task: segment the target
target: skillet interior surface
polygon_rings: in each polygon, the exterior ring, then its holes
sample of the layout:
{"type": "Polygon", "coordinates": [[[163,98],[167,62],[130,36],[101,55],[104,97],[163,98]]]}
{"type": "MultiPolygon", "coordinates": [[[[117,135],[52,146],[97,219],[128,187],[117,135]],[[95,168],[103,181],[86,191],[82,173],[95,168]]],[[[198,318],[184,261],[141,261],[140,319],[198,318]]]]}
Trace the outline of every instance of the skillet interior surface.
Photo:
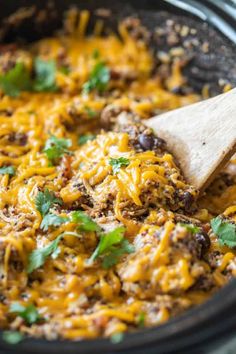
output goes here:
{"type": "Polygon", "coordinates": [[[207,21],[212,19],[214,12],[197,1],[187,1],[165,0],[157,2],[152,0],[140,1],[128,1],[121,0],[111,3],[106,0],[73,1],[56,0],[56,6],[53,2],[35,1],[33,6],[31,1],[21,0],[16,3],[10,1],[4,5],[4,9],[0,15],[0,40],[7,42],[18,39],[30,41],[50,35],[62,25],[64,11],[73,6],[77,6],[81,9],[87,9],[91,11],[91,16],[88,27],[88,32],[93,30],[95,20],[102,19],[105,23],[104,35],[111,30],[115,31],[119,22],[127,16],[137,17],[141,19],[141,23],[149,30],[151,35],[150,44],[155,51],[163,51],[167,52],[174,47],[185,47],[185,57],[189,60],[184,70],[190,86],[196,91],[200,91],[205,84],[209,85],[210,96],[222,92],[222,87],[227,83],[231,83],[234,87],[236,83],[236,72],[235,53],[236,33],[233,29],[234,23],[232,18],[228,17],[224,19],[219,17],[219,23],[214,24],[222,30],[231,20],[232,24],[230,28],[233,32],[225,30],[226,34],[234,38],[234,43],[224,36],[220,35],[219,31],[208,24],[207,21]],[[200,19],[187,11],[193,11],[195,5],[202,10],[195,12],[202,18],[200,19]],[[110,9],[110,16],[96,9],[110,9]],[[185,11],[171,4],[184,4],[185,11]],[[192,5],[186,8],[186,3],[192,5]],[[186,24],[189,29],[186,33],[186,24]]]}
{"type": "MultiPolygon", "coordinates": [[[[16,3],[10,1],[5,3],[0,15],[1,26],[0,39],[4,42],[10,42],[14,39],[30,41],[43,37],[50,34],[62,25],[62,13],[72,5],[91,10],[92,15],[88,29],[92,30],[94,21],[102,17],[106,24],[104,35],[111,29],[115,30],[119,21],[126,16],[138,16],[151,33],[150,43],[154,51],[168,51],[174,46],[184,46],[188,60],[184,73],[188,79],[189,87],[196,91],[201,91],[204,85],[208,84],[210,95],[219,94],[225,84],[236,85],[235,45],[218,31],[193,15],[174,6],[168,1],[130,1],[128,6],[124,0],[117,1],[113,4],[105,0],[94,1],[90,0],[85,2],[56,0],[56,5],[45,1],[35,1],[33,7],[31,1],[20,0],[16,3]],[[111,16],[105,17],[99,13],[98,8],[110,8],[111,16]],[[12,15],[16,10],[28,6],[28,10],[23,12],[22,16],[16,15],[16,21],[12,15]],[[193,30],[184,35],[181,30],[186,24],[193,30]]],[[[217,335],[218,340],[225,339],[232,334],[235,328],[236,286],[233,280],[229,285],[220,291],[208,302],[157,328],[144,330],[139,333],[127,334],[122,342],[115,345],[104,339],[76,343],[70,342],[47,341],[30,339],[25,340],[17,346],[10,347],[0,340],[0,353],[40,353],[44,352],[61,353],[65,351],[69,353],[90,353],[94,352],[113,353],[117,352],[128,353],[142,353],[148,347],[148,353],[170,353],[199,352],[202,346],[210,345],[217,335]]],[[[225,20],[229,20],[228,16],[224,15],[225,20]]],[[[194,5],[195,1],[188,1],[194,5]]]]}

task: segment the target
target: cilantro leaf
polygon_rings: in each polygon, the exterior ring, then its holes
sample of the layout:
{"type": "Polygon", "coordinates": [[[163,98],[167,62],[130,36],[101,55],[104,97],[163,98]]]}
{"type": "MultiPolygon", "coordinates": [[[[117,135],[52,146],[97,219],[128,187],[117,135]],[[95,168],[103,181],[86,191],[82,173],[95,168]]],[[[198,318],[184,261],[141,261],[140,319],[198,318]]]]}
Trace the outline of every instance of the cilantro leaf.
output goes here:
{"type": "Polygon", "coordinates": [[[23,334],[17,331],[4,331],[2,335],[3,340],[7,343],[13,345],[14,345],[18,343],[23,340],[24,337],[23,334]]]}
{"type": "Polygon", "coordinates": [[[17,62],[16,65],[5,74],[0,75],[0,86],[4,93],[12,97],[16,97],[19,96],[20,92],[26,90],[30,90],[31,88],[31,82],[30,73],[29,71],[22,62],[17,62]]]}
{"type": "Polygon", "coordinates": [[[89,117],[91,118],[95,117],[97,113],[95,112],[97,111],[95,111],[88,106],[84,106],[84,108],[89,117]]]}
{"type": "Polygon", "coordinates": [[[0,170],[0,174],[7,174],[13,176],[15,173],[15,167],[11,166],[7,166],[5,167],[1,167],[0,170]]]}
{"type": "Polygon", "coordinates": [[[42,216],[45,216],[49,211],[51,207],[55,204],[63,205],[62,204],[62,200],[56,197],[54,193],[55,192],[51,192],[46,188],[44,192],[38,192],[38,193],[35,199],[35,202],[37,210],[41,213],[42,216]]]}
{"type": "Polygon", "coordinates": [[[39,268],[45,263],[46,259],[50,256],[54,259],[58,256],[60,250],[58,248],[59,243],[64,236],[67,235],[79,237],[81,236],[74,232],[65,232],[61,234],[54,240],[46,246],[42,248],[38,249],[36,249],[29,254],[28,261],[27,272],[30,273],[39,268]]]}
{"type": "Polygon", "coordinates": [[[100,238],[100,241],[96,249],[91,258],[92,259],[94,260],[95,259],[99,256],[105,253],[114,245],[118,244],[123,240],[124,236],[125,229],[122,225],[121,227],[119,227],[106,234],[102,234],[100,238]]]}
{"type": "Polygon", "coordinates": [[[192,224],[183,223],[179,223],[180,226],[184,227],[190,232],[193,234],[195,234],[199,232],[200,230],[200,228],[192,224]]]}
{"type": "Polygon", "coordinates": [[[56,81],[56,64],[54,60],[52,60],[46,61],[39,58],[36,58],[34,62],[35,78],[34,84],[33,85],[34,91],[39,92],[54,92],[57,90],[56,81]]]}
{"type": "Polygon", "coordinates": [[[145,314],[146,313],[142,312],[138,315],[137,320],[137,322],[139,327],[142,328],[145,326],[145,314]]]}
{"type": "Polygon", "coordinates": [[[70,72],[70,68],[67,66],[61,66],[59,69],[59,71],[65,75],[68,75],[70,72]]]}
{"type": "Polygon", "coordinates": [[[110,338],[110,339],[113,344],[117,344],[121,342],[122,342],[122,341],[124,338],[124,333],[120,332],[116,332],[118,333],[114,333],[110,338]]]}
{"type": "Polygon", "coordinates": [[[219,241],[221,245],[225,245],[231,248],[232,248],[236,247],[236,224],[223,220],[220,216],[217,217],[211,220],[211,226],[213,231],[218,237],[219,241]]]}
{"type": "Polygon", "coordinates": [[[48,230],[50,226],[55,226],[53,227],[59,226],[64,223],[70,220],[69,219],[68,217],[62,217],[58,215],[50,213],[45,215],[40,225],[40,227],[43,231],[47,231],[48,230]]]}
{"type": "Polygon", "coordinates": [[[54,92],[58,89],[56,85],[56,64],[54,60],[45,61],[39,58],[35,58],[34,65],[35,79],[32,81],[31,76],[30,70],[26,67],[24,63],[20,62],[16,63],[16,65],[5,74],[0,75],[0,86],[4,93],[10,96],[15,97],[19,96],[20,92],[23,91],[49,92],[54,92]]]}
{"type": "Polygon", "coordinates": [[[83,145],[89,141],[91,141],[95,139],[96,137],[97,136],[90,134],[86,134],[88,135],[83,135],[79,137],[78,142],[78,143],[80,146],[83,145]]]}
{"type": "Polygon", "coordinates": [[[125,254],[129,254],[134,252],[134,246],[130,244],[128,240],[127,239],[123,239],[119,245],[119,247],[111,247],[108,253],[106,254],[105,255],[102,262],[102,265],[104,269],[108,269],[118,263],[120,257],[125,254]]]}
{"type": "Polygon", "coordinates": [[[130,162],[129,159],[122,157],[118,158],[111,158],[109,161],[109,165],[113,166],[112,167],[113,173],[116,174],[118,173],[121,167],[123,167],[128,166],[130,162]]]}
{"type": "Polygon", "coordinates": [[[40,316],[37,309],[36,308],[33,304],[31,304],[25,307],[19,303],[15,302],[10,307],[10,311],[11,313],[15,313],[19,316],[24,319],[27,324],[32,324],[40,320],[40,316]]]}
{"type": "Polygon", "coordinates": [[[50,162],[54,164],[58,162],[58,158],[59,159],[65,154],[71,154],[71,153],[68,149],[72,144],[71,140],[70,139],[58,138],[54,136],[51,136],[46,142],[45,146],[43,150],[47,156],[50,161],[50,162]]]}
{"type": "Polygon", "coordinates": [[[72,223],[73,222],[79,224],[78,229],[81,231],[100,231],[100,228],[98,224],[92,220],[93,219],[84,212],[79,210],[80,211],[74,211],[71,216],[72,223]]]}
{"type": "Polygon", "coordinates": [[[99,243],[89,260],[89,262],[93,262],[96,259],[101,256],[103,260],[102,264],[105,269],[109,268],[117,263],[119,259],[123,254],[130,253],[134,252],[134,246],[129,243],[127,239],[124,239],[125,228],[122,226],[117,228],[106,234],[101,234],[99,243]]]}
{"type": "Polygon", "coordinates": [[[60,234],[56,239],[46,246],[42,248],[38,249],[35,250],[31,252],[28,259],[28,263],[27,272],[30,273],[39,268],[45,263],[46,259],[56,251],[58,247],[60,241],[62,237],[60,234]]]}
{"type": "Polygon", "coordinates": [[[110,78],[110,71],[108,67],[106,66],[104,62],[100,61],[95,64],[95,65],[90,74],[89,77],[88,81],[84,83],[83,88],[83,93],[87,94],[88,93],[94,90],[96,90],[100,93],[104,92],[107,88],[110,78]]]}
{"type": "Polygon", "coordinates": [[[94,49],[93,53],[92,54],[93,59],[98,59],[100,57],[100,53],[98,49],[94,49]]]}

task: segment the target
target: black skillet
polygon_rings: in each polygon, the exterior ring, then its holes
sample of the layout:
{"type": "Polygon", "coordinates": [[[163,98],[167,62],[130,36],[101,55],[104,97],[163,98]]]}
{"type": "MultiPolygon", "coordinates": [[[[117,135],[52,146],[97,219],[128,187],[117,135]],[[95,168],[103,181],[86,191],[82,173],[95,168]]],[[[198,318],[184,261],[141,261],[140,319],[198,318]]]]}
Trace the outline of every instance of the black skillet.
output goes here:
{"type": "MultiPolygon", "coordinates": [[[[153,33],[150,39],[150,44],[154,50],[166,51],[172,47],[184,45],[189,59],[185,71],[189,85],[189,90],[193,89],[199,91],[207,84],[211,95],[221,92],[223,86],[228,83],[236,87],[236,0],[204,0],[200,1],[190,0],[117,0],[112,2],[107,0],[89,0],[85,1],[55,0],[54,4],[46,0],[7,0],[0,0],[0,39],[2,43],[17,40],[31,41],[53,33],[53,31],[61,26],[64,11],[73,5],[93,11],[98,8],[111,8],[112,16],[105,19],[106,27],[115,30],[119,20],[129,15],[137,15],[152,33],[156,26],[162,28],[163,36],[158,37],[153,33]],[[167,38],[180,26],[186,25],[197,30],[196,34],[191,33],[183,37],[175,32],[175,44],[167,38]],[[31,11],[26,12],[26,18],[13,21],[10,15],[23,6],[27,7],[32,6],[31,11]],[[42,10],[46,8],[46,16],[42,16],[42,10]],[[209,50],[205,51],[206,46],[205,41],[209,50]]],[[[10,346],[3,342],[0,335],[0,354],[60,354],[64,353],[73,354],[84,354],[97,353],[108,354],[121,353],[146,354],[179,353],[207,353],[210,349],[214,350],[233,337],[236,327],[236,280],[231,282],[206,303],[193,309],[161,326],[154,328],[141,330],[135,333],[126,334],[122,342],[118,344],[112,344],[109,339],[84,340],[79,342],[59,341],[48,341],[40,339],[25,339],[18,345],[10,346]]],[[[94,21],[99,15],[94,13],[88,27],[91,29],[94,21]]],[[[157,59],[157,70],[163,75],[161,66],[157,59]]]]}

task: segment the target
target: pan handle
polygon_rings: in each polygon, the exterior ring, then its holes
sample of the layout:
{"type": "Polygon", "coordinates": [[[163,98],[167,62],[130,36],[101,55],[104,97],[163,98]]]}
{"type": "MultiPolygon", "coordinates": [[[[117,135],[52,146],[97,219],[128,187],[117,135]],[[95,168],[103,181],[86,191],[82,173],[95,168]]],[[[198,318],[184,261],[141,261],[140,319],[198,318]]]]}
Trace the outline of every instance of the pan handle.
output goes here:
{"type": "Polygon", "coordinates": [[[236,31],[235,27],[236,15],[236,0],[228,0],[224,1],[220,0],[205,0],[204,3],[200,1],[194,0],[163,0],[166,2],[179,8],[183,10],[191,13],[195,16],[200,18],[201,20],[206,21],[211,24],[215,27],[222,33],[229,38],[232,42],[236,44],[236,31]],[[218,15],[216,10],[212,7],[210,7],[210,4],[222,12],[232,20],[228,21],[218,15]],[[206,2],[209,4],[207,6],[206,2]],[[230,21],[232,24],[231,26],[230,21]]]}
{"type": "Polygon", "coordinates": [[[225,1],[219,0],[206,0],[214,6],[221,10],[222,11],[228,16],[229,16],[234,20],[236,20],[236,0],[223,0],[225,1]]]}

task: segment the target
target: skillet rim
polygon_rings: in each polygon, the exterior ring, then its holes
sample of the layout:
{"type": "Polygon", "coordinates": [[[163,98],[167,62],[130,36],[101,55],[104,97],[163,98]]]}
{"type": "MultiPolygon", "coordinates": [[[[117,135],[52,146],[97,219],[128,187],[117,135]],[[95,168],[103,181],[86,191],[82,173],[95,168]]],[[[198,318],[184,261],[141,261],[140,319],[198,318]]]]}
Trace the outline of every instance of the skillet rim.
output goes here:
{"type": "MultiPolygon", "coordinates": [[[[189,335],[194,328],[198,330],[194,339],[194,344],[197,345],[200,340],[210,339],[217,332],[220,334],[236,323],[236,279],[232,279],[228,284],[218,291],[208,300],[202,304],[188,310],[181,315],[168,321],[161,325],[140,330],[133,333],[128,332],[124,335],[124,339],[119,343],[115,344],[108,338],[97,338],[89,340],[74,341],[64,340],[54,340],[48,341],[44,339],[26,338],[17,345],[11,345],[4,343],[2,339],[0,341],[3,345],[0,349],[11,349],[10,353],[31,353],[33,349],[35,354],[40,353],[44,350],[51,350],[52,354],[58,352],[58,345],[61,347],[60,352],[65,350],[69,353],[81,353],[85,354],[94,352],[103,351],[103,353],[118,352],[125,349],[130,350],[142,349],[142,347],[148,344],[154,345],[156,350],[164,346],[162,342],[168,339],[174,341],[171,343],[164,343],[165,349],[164,353],[169,353],[173,347],[176,348],[176,343],[181,345],[178,349],[184,348],[189,345],[189,340],[191,340],[191,346],[193,337],[189,338],[176,337],[176,335],[189,335]],[[202,327],[205,324],[209,325],[209,320],[211,324],[210,328],[202,327]],[[221,300],[227,297],[227,302],[221,300]],[[224,315],[234,315],[228,318],[224,315]],[[220,324],[217,323],[220,319],[220,324]]],[[[236,327],[236,324],[229,332],[227,337],[230,336],[236,327]]]]}
{"type": "MultiPolygon", "coordinates": [[[[179,345],[178,350],[183,350],[187,348],[191,345],[199,343],[199,339],[205,340],[207,338],[211,338],[216,332],[220,335],[225,334],[225,338],[231,335],[236,326],[229,330],[228,336],[224,332],[236,322],[236,279],[233,279],[208,300],[202,304],[184,312],[183,314],[161,325],[150,328],[146,328],[133,333],[127,332],[120,343],[114,344],[107,338],[97,338],[90,340],[75,341],[63,340],[53,340],[49,341],[45,339],[27,338],[17,345],[10,345],[5,343],[0,336],[0,353],[7,354],[1,350],[11,350],[7,353],[40,353],[44,350],[51,350],[51,353],[61,353],[66,350],[70,353],[84,354],[103,350],[104,353],[117,352],[123,352],[124,349],[128,350],[130,353],[140,349],[143,350],[145,345],[154,345],[155,350],[165,350],[158,353],[174,353],[177,344],[179,345]],[[195,336],[193,344],[193,337],[186,340],[181,337],[190,333],[195,328],[199,329],[195,336]],[[210,328],[199,328],[211,320],[220,320],[220,325],[216,322],[211,324],[210,328]],[[231,318],[226,319],[224,314],[232,314],[231,318]],[[227,297],[227,301],[221,301],[223,297],[227,297]],[[163,343],[167,339],[174,342],[163,343]]],[[[182,8],[183,11],[191,14],[207,22],[212,26],[219,30],[216,25],[209,20],[209,12],[217,14],[208,5],[204,5],[203,1],[187,0],[163,0],[163,1],[181,9],[180,3],[191,4],[188,8],[182,8]],[[190,7],[196,5],[201,6],[202,11],[206,15],[205,19],[200,16],[190,7]]],[[[236,29],[234,39],[225,32],[222,34],[236,44],[236,29]]],[[[222,24],[227,22],[221,18],[222,24]]]]}

